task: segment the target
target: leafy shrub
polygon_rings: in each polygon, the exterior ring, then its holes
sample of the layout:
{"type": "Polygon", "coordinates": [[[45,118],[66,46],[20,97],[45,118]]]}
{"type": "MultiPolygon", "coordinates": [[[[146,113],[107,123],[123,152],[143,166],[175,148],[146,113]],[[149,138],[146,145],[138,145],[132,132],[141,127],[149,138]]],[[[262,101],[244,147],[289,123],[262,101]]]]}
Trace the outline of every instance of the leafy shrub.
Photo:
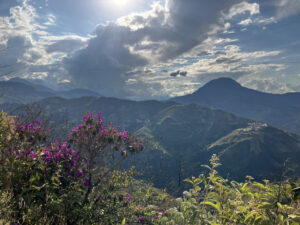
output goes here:
{"type": "Polygon", "coordinates": [[[90,112],[83,117],[83,123],[75,128],[65,141],[56,140],[53,144],[47,140],[51,131],[44,129],[39,121],[28,124],[19,121],[2,113],[0,117],[0,145],[1,149],[0,156],[0,194],[8,199],[0,202],[1,212],[0,217],[9,223],[30,224],[82,224],[93,223],[108,224],[111,219],[111,213],[115,221],[123,219],[123,215],[111,209],[127,203],[125,199],[126,194],[120,191],[128,182],[129,176],[126,172],[121,175],[114,170],[126,157],[128,152],[133,154],[142,150],[143,146],[141,141],[130,136],[127,131],[121,131],[111,125],[104,125],[99,113],[96,120],[90,112]]]}
{"type": "MultiPolygon", "coordinates": [[[[295,198],[292,188],[296,183],[282,182],[278,184],[272,184],[265,179],[264,183],[254,182],[252,177],[248,177],[244,183],[240,183],[233,181],[229,182],[218,175],[216,168],[220,166],[217,155],[213,155],[210,161],[211,165],[204,165],[209,171],[208,177],[202,174],[197,178],[186,179],[186,181],[192,185],[192,188],[188,191],[183,192],[183,197],[177,199],[176,207],[166,209],[163,213],[152,219],[154,224],[246,224],[263,224],[267,225],[280,224],[291,224],[295,225],[300,224],[300,200],[295,198]]],[[[300,185],[299,180],[297,185],[300,185]]]]}

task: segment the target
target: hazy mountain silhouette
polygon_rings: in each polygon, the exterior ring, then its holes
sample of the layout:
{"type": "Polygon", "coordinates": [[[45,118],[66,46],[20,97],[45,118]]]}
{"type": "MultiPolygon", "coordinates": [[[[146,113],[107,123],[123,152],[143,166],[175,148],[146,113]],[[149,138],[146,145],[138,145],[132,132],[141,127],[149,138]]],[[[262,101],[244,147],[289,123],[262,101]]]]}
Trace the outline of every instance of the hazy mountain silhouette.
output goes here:
{"type": "Polygon", "coordinates": [[[266,122],[284,129],[294,132],[300,133],[300,93],[275,94],[265,93],[247,88],[244,87],[235,81],[229,78],[220,78],[211,81],[193,93],[188,95],[172,98],[171,100],[180,103],[195,103],[212,108],[220,109],[245,117],[266,122]]]}
{"type": "Polygon", "coordinates": [[[13,78],[7,81],[0,81],[0,103],[28,103],[40,100],[48,97],[52,97],[57,96],[65,98],[76,98],[86,96],[100,96],[100,94],[96,92],[85,89],[73,89],[65,91],[57,91],[43,85],[33,83],[25,79],[19,78],[13,78]]]}

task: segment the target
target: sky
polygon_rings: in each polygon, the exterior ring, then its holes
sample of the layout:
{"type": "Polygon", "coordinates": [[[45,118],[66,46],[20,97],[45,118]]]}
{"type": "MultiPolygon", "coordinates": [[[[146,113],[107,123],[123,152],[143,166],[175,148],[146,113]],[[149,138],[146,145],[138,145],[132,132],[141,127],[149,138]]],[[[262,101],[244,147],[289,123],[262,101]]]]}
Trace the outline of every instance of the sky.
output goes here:
{"type": "Polygon", "coordinates": [[[209,81],[221,77],[229,77],[250,88],[272,93],[300,92],[300,0],[160,0],[24,0],[0,0],[0,79],[4,80],[19,77],[57,89],[84,88],[96,91],[105,96],[135,99],[165,99],[176,96],[192,93],[209,81]]]}

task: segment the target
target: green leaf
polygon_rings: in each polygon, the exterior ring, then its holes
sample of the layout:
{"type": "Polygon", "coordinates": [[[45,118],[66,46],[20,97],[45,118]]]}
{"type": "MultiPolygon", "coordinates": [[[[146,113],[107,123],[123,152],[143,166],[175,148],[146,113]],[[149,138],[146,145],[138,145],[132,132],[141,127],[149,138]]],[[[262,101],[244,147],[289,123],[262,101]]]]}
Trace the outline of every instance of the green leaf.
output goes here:
{"type": "Polygon", "coordinates": [[[220,205],[220,203],[218,202],[215,204],[211,202],[207,201],[203,202],[200,203],[203,204],[211,206],[217,210],[219,212],[221,212],[220,205]]]}
{"type": "Polygon", "coordinates": [[[262,218],[262,216],[260,215],[255,218],[255,222],[259,221],[258,220],[262,218]]]}
{"type": "Polygon", "coordinates": [[[284,221],[284,217],[281,213],[279,216],[279,217],[282,222],[284,221]]]}
{"type": "Polygon", "coordinates": [[[252,212],[250,213],[246,216],[244,221],[246,221],[255,216],[256,214],[256,212],[252,212]]]}
{"type": "Polygon", "coordinates": [[[193,184],[193,181],[187,178],[188,179],[183,180],[186,182],[193,184]]]}
{"type": "Polygon", "coordinates": [[[202,165],[200,166],[208,169],[211,170],[211,169],[212,168],[207,165],[202,165]]]}
{"type": "Polygon", "coordinates": [[[126,221],[126,219],[125,217],[122,221],[121,225],[125,225],[126,221]]]}
{"type": "Polygon", "coordinates": [[[194,180],[193,185],[195,186],[201,183],[203,181],[199,178],[198,178],[194,180]]]}
{"type": "Polygon", "coordinates": [[[281,203],[277,202],[277,206],[281,209],[284,209],[281,203]]]}
{"type": "Polygon", "coordinates": [[[247,187],[248,183],[244,183],[244,184],[241,189],[242,191],[243,192],[244,192],[246,187],[247,187]]]}
{"type": "Polygon", "coordinates": [[[261,207],[259,208],[271,208],[272,206],[272,204],[268,202],[263,202],[257,206],[261,207]]]}
{"type": "Polygon", "coordinates": [[[252,185],[254,185],[260,188],[265,189],[265,186],[263,184],[256,182],[252,185]]]}

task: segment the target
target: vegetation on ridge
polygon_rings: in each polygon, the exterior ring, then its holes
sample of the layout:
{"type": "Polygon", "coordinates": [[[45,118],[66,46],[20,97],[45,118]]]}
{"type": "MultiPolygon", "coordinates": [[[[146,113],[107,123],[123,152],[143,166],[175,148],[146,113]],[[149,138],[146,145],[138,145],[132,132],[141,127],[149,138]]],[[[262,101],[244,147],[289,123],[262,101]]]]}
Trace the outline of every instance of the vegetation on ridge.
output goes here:
{"type": "Polygon", "coordinates": [[[117,170],[117,166],[130,154],[134,154],[143,150],[142,142],[110,124],[104,125],[99,113],[96,120],[93,115],[88,112],[83,118],[83,123],[75,127],[65,140],[52,142],[48,140],[50,131],[44,128],[39,120],[26,124],[1,112],[0,119],[0,215],[0,223],[9,224],[120,224],[174,224],[182,225],[191,224],[294,224],[300,224],[300,203],[298,189],[300,181],[285,181],[278,183],[271,183],[266,180],[262,183],[254,182],[252,177],[247,177],[247,181],[240,183],[224,179],[218,175],[216,168],[220,165],[217,156],[213,155],[210,161],[210,166],[205,165],[209,172],[207,175],[202,174],[198,177],[184,180],[192,186],[189,191],[184,191],[182,197],[176,199],[165,192],[133,179],[134,170],[124,171],[117,170]]]}

